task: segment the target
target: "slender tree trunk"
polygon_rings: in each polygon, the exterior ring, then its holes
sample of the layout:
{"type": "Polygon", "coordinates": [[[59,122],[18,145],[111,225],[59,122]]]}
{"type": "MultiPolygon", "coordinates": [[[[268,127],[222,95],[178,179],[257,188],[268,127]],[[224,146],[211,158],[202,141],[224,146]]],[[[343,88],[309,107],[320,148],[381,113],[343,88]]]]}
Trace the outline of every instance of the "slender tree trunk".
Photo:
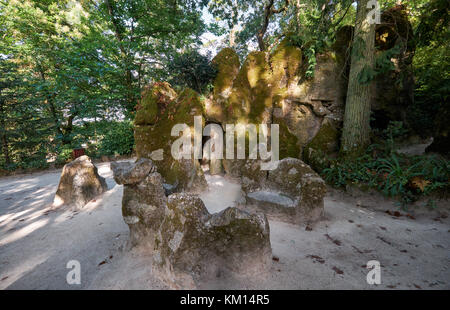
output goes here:
{"type": "Polygon", "coordinates": [[[232,48],[234,48],[236,43],[236,34],[238,27],[238,19],[237,21],[238,15],[238,7],[237,0],[234,0],[233,3],[233,7],[231,19],[232,21],[232,27],[230,31],[229,38],[229,46],[232,48]]]}
{"type": "Polygon", "coordinates": [[[3,155],[4,156],[6,165],[9,165],[11,162],[9,151],[9,147],[8,140],[6,132],[6,124],[5,119],[6,117],[4,109],[4,102],[0,102],[0,119],[1,147],[3,155]]]}
{"type": "Polygon", "coordinates": [[[370,110],[371,88],[370,82],[362,85],[359,81],[359,76],[363,68],[373,68],[374,62],[375,24],[370,23],[370,17],[369,13],[371,9],[367,9],[367,4],[370,0],[358,0],[356,22],[354,36],[348,87],[344,119],[344,126],[341,141],[341,152],[345,154],[362,151],[369,143],[370,136],[370,110]]]}
{"type": "MultiPolygon", "coordinates": [[[[52,117],[55,124],[56,133],[62,137],[63,137],[63,132],[60,126],[59,118],[56,109],[55,105],[53,101],[54,95],[52,94],[47,90],[46,91],[46,95],[47,99],[45,100],[46,102],[49,106],[52,117]]],[[[39,71],[39,72],[44,83],[46,82],[46,79],[45,74],[42,68],[39,71]]]]}
{"type": "Polygon", "coordinates": [[[279,9],[274,9],[274,0],[268,0],[264,10],[263,24],[260,30],[257,34],[257,38],[258,44],[260,51],[264,51],[266,50],[266,46],[264,41],[264,37],[269,25],[271,16],[280,13],[285,12],[288,7],[290,3],[290,0],[285,0],[284,5],[279,9]]]}

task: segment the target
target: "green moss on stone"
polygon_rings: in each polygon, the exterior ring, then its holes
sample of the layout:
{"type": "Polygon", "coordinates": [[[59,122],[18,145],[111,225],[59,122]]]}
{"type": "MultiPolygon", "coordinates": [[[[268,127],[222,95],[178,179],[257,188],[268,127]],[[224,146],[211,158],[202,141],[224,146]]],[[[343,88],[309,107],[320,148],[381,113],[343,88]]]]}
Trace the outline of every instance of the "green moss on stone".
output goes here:
{"type": "Polygon", "coordinates": [[[328,158],[333,152],[337,152],[339,145],[340,133],[338,129],[329,121],[325,121],[322,125],[319,131],[316,135],[305,147],[303,151],[303,160],[311,166],[315,171],[320,171],[328,166],[328,158]]]}
{"type": "Polygon", "coordinates": [[[215,66],[218,71],[217,75],[214,81],[214,99],[217,100],[227,89],[232,87],[235,78],[239,71],[240,65],[239,57],[235,51],[231,48],[225,48],[216,55],[212,61],[213,66],[215,66]]]}

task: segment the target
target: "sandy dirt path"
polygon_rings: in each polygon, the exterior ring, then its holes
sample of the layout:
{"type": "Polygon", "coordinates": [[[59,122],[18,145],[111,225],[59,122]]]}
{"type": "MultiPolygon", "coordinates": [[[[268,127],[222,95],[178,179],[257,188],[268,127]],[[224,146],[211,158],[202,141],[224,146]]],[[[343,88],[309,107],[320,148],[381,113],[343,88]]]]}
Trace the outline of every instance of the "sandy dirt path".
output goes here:
{"type": "MultiPolygon", "coordinates": [[[[436,210],[430,211],[423,208],[407,211],[412,217],[406,216],[407,212],[400,211],[402,216],[392,215],[397,209],[391,200],[387,200],[376,194],[354,197],[333,190],[325,197],[325,219],[309,229],[270,220],[271,237],[274,259],[270,274],[257,279],[222,278],[200,285],[202,289],[369,289],[379,288],[400,289],[450,289],[450,220],[448,216],[450,208],[448,201],[440,201],[436,210]],[[381,264],[381,286],[368,285],[366,281],[368,270],[364,267],[369,260],[378,260],[381,264]]],[[[106,178],[109,189],[107,193],[91,202],[81,211],[49,211],[50,206],[59,181],[60,170],[12,177],[0,178],[0,289],[160,289],[166,287],[151,275],[151,258],[141,249],[127,249],[128,227],[122,220],[121,211],[122,186],[115,184],[108,163],[98,164],[100,174],[106,178]],[[81,267],[81,285],[70,285],[65,281],[68,270],[65,265],[71,260],[79,260],[81,267]]],[[[211,213],[232,205],[240,196],[240,186],[234,181],[219,177],[207,177],[211,188],[201,196],[211,213]]]]}

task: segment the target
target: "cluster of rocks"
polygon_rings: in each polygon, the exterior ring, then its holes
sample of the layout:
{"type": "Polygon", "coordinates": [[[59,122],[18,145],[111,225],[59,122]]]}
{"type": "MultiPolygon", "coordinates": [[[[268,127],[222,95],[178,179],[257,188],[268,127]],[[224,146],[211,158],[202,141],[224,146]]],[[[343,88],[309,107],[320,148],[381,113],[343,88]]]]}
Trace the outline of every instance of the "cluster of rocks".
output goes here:
{"type": "MultiPolygon", "coordinates": [[[[352,27],[344,27],[337,34],[336,42],[332,48],[316,56],[315,75],[311,78],[305,78],[308,67],[301,50],[285,38],[271,54],[263,52],[251,52],[242,65],[236,52],[229,48],[223,50],[212,60],[218,71],[212,96],[206,100],[189,88],[178,94],[166,82],[153,83],[143,90],[135,118],[135,135],[137,162],[111,163],[115,181],[124,185],[122,208],[123,217],[130,230],[131,245],[141,245],[151,250],[153,272],[173,288],[195,288],[198,282],[229,272],[241,275],[262,273],[270,267],[271,253],[269,226],[266,216],[295,224],[310,223],[319,220],[323,212],[323,200],[326,190],[325,182],[302,159],[315,168],[321,168],[324,153],[333,153],[339,148],[339,138],[346,96],[349,52],[351,48],[352,27]],[[202,127],[207,123],[216,123],[224,129],[226,124],[279,124],[280,160],[274,170],[261,170],[262,160],[217,159],[210,161],[210,173],[215,174],[225,173],[240,179],[246,202],[211,215],[195,192],[207,189],[207,183],[198,159],[176,159],[171,156],[172,143],[179,137],[172,137],[172,128],[177,124],[185,124],[194,131],[194,116],[202,116],[202,127]]],[[[64,167],[55,201],[80,207],[107,189],[105,182],[87,156],[82,156],[64,167]]],[[[405,79],[400,85],[392,82],[410,69],[410,57],[413,47],[408,47],[397,56],[396,69],[387,76],[377,78],[374,88],[377,92],[372,107],[374,111],[387,111],[386,102],[392,102],[389,114],[395,119],[411,100],[411,80],[405,79]]],[[[382,16],[383,23],[377,27],[377,53],[387,50],[409,35],[410,26],[401,14],[385,12],[382,16]],[[391,27],[400,20],[401,32],[391,27]]]]}
{"type": "MultiPolygon", "coordinates": [[[[284,39],[272,53],[258,52],[250,52],[241,67],[237,54],[230,48],[223,49],[213,60],[219,72],[214,83],[214,92],[206,106],[206,118],[222,124],[239,122],[256,124],[265,123],[280,124],[280,158],[292,157],[301,159],[318,169],[322,169],[324,154],[332,154],[338,151],[347,91],[353,26],[343,26],[336,34],[336,41],[330,48],[316,55],[314,73],[314,77],[307,77],[308,64],[302,50],[292,44],[288,38],[284,39]]],[[[374,119],[371,127],[385,129],[390,120],[407,122],[406,111],[413,102],[414,83],[411,65],[415,47],[412,38],[412,29],[404,7],[398,6],[382,12],[381,23],[376,28],[376,57],[380,57],[394,47],[398,47],[398,53],[391,53],[393,69],[377,75],[373,85],[371,107],[374,119]]],[[[228,174],[238,176],[244,162],[237,163],[224,161],[224,169],[228,174]]]]}
{"type": "Polygon", "coordinates": [[[251,214],[236,208],[228,208],[216,214],[210,214],[199,197],[191,193],[176,193],[166,196],[163,186],[163,180],[150,159],[141,158],[134,163],[111,163],[116,183],[124,185],[122,208],[123,217],[130,229],[131,241],[133,245],[142,245],[151,250],[152,256],[152,267],[154,274],[171,287],[188,289],[195,288],[199,282],[230,272],[239,275],[254,275],[263,273],[269,269],[272,257],[268,220],[263,214],[251,214]]]}

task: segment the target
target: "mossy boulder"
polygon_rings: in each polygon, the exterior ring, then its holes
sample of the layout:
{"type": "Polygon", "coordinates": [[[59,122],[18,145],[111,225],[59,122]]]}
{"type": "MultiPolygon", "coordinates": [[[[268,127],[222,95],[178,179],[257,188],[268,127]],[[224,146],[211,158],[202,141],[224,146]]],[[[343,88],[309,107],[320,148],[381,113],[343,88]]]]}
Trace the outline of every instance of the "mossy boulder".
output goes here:
{"type": "Polygon", "coordinates": [[[302,53],[301,49],[291,44],[288,38],[282,40],[275,50],[270,56],[270,62],[272,70],[272,80],[273,88],[276,89],[289,88],[293,86],[297,83],[299,79],[302,66],[302,53]]]}
{"type": "Polygon", "coordinates": [[[141,125],[152,125],[159,121],[163,115],[170,103],[176,99],[177,95],[175,91],[171,87],[169,83],[165,82],[158,82],[150,85],[144,88],[142,92],[140,100],[137,107],[137,112],[135,116],[134,124],[138,126],[141,125]]]}
{"type": "Polygon", "coordinates": [[[239,57],[235,51],[231,48],[224,48],[214,57],[212,61],[212,65],[216,68],[218,72],[214,81],[214,100],[219,101],[228,98],[232,88],[234,80],[239,72],[240,66],[240,62],[239,57]]]}
{"type": "Polygon", "coordinates": [[[228,208],[216,214],[210,214],[199,197],[191,194],[177,193],[169,196],[165,213],[166,215],[156,239],[152,266],[154,274],[171,287],[177,289],[193,289],[198,287],[199,283],[223,275],[255,276],[267,272],[271,265],[272,256],[268,222],[265,216],[261,214],[253,215],[235,208],[228,208]]]}
{"type": "Polygon", "coordinates": [[[325,119],[319,131],[309,143],[308,143],[303,150],[303,160],[307,163],[316,171],[321,171],[328,166],[329,162],[329,158],[331,157],[339,151],[340,130],[333,122],[328,119],[325,119]]]}
{"type": "Polygon", "coordinates": [[[239,72],[240,66],[240,61],[236,52],[231,48],[224,48],[216,55],[212,61],[212,65],[217,69],[217,74],[214,83],[214,90],[211,98],[207,99],[205,106],[206,106],[206,116],[208,121],[212,121],[222,123],[226,121],[226,102],[232,91],[234,81],[239,72]]]}
{"type": "Polygon", "coordinates": [[[267,60],[267,54],[263,52],[251,52],[247,57],[234,82],[232,91],[225,105],[227,118],[226,119],[227,123],[250,123],[254,124],[269,123],[272,106],[271,69],[267,60]]]}
{"type": "Polygon", "coordinates": [[[107,185],[105,179],[98,174],[97,167],[92,162],[88,156],[84,155],[65,165],[62,171],[57,191],[54,198],[54,207],[66,206],[75,209],[81,209],[90,201],[103,193],[107,190],[107,185]]]}
{"type": "Polygon", "coordinates": [[[201,116],[203,121],[205,116],[205,110],[204,103],[199,94],[191,89],[186,89],[177,96],[167,83],[156,83],[151,87],[147,88],[142,97],[151,99],[145,101],[146,105],[140,104],[136,113],[135,130],[134,134],[136,146],[137,158],[153,158],[155,166],[157,167],[159,172],[164,178],[164,182],[175,186],[177,191],[186,190],[196,190],[208,186],[205,179],[198,160],[193,159],[193,154],[191,159],[176,160],[172,157],[171,150],[172,143],[180,137],[171,136],[172,128],[177,124],[185,124],[191,128],[192,144],[194,135],[194,116],[201,116]],[[153,156],[156,151],[160,151],[162,158],[155,159],[153,156]],[[149,111],[157,111],[153,115],[149,111]],[[148,117],[152,121],[147,121],[148,117]],[[162,99],[161,103],[158,98],[162,99]]]}

